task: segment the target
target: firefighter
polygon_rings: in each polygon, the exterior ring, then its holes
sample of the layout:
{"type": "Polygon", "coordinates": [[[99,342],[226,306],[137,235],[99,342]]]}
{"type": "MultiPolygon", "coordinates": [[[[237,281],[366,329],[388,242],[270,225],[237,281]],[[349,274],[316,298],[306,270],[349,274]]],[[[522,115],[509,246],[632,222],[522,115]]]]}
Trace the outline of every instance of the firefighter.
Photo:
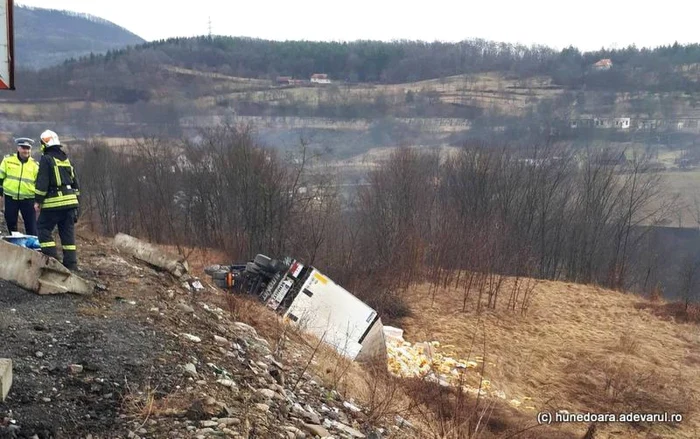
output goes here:
{"type": "Polygon", "coordinates": [[[39,213],[38,224],[38,237],[42,253],[57,259],[56,243],[53,237],[53,230],[57,225],[63,253],[63,265],[70,270],[78,270],[74,227],[78,219],[79,199],[79,188],[75,170],[63,149],[57,134],[50,130],[45,130],[40,137],[42,154],[36,184],[35,210],[39,213]]]}
{"type": "Polygon", "coordinates": [[[40,165],[31,156],[31,149],[34,142],[28,138],[19,138],[14,140],[17,147],[17,153],[5,156],[0,165],[0,197],[4,197],[4,216],[9,233],[18,231],[18,217],[21,212],[26,235],[37,235],[36,224],[36,217],[34,209],[35,191],[35,182],[40,165]]]}

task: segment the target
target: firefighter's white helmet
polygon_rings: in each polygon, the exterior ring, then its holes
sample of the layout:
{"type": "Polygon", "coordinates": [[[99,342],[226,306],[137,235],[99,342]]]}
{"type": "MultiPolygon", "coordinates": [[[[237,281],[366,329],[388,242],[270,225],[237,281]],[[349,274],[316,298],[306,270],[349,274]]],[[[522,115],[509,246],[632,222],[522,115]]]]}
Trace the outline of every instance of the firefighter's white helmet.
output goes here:
{"type": "Polygon", "coordinates": [[[42,146],[48,147],[55,146],[60,146],[60,141],[58,136],[55,132],[50,130],[46,130],[40,135],[42,146]]]}

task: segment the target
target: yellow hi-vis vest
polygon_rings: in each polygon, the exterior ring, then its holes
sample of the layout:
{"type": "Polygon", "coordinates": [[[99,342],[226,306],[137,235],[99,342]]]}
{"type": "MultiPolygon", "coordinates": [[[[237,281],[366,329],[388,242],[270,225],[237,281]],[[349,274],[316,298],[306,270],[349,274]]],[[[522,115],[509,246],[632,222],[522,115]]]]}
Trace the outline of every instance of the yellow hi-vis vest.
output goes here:
{"type": "Polygon", "coordinates": [[[23,163],[18,157],[16,153],[5,157],[0,164],[0,178],[4,195],[16,200],[34,199],[35,195],[35,183],[39,169],[39,165],[37,161],[30,157],[23,163]]]}

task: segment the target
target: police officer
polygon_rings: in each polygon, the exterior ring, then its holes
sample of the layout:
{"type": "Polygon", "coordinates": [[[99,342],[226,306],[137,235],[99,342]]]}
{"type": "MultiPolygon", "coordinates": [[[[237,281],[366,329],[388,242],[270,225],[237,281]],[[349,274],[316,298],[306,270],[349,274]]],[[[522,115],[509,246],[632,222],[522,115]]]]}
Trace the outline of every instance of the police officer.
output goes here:
{"type": "Polygon", "coordinates": [[[41,144],[42,156],[39,163],[39,169],[36,184],[35,210],[39,213],[38,224],[38,236],[42,253],[52,257],[57,258],[56,244],[53,237],[53,230],[57,225],[62,247],[63,255],[63,265],[70,270],[78,270],[74,225],[78,218],[79,198],[79,188],[75,170],[63,149],[57,134],[49,129],[41,134],[41,144]]]}
{"type": "Polygon", "coordinates": [[[18,231],[18,219],[20,211],[24,222],[25,234],[30,235],[37,235],[36,224],[36,217],[34,209],[35,189],[35,182],[39,167],[38,163],[31,156],[31,150],[34,140],[27,138],[19,138],[14,140],[17,147],[17,153],[5,156],[0,165],[0,197],[4,197],[4,216],[9,233],[18,231]]]}

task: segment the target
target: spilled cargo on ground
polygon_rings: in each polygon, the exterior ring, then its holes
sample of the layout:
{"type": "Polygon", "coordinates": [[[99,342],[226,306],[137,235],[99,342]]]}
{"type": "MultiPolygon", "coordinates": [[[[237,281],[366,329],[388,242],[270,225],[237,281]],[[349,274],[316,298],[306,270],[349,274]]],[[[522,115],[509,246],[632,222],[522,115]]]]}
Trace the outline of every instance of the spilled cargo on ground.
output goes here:
{"type": "Polygon", "coordinates": [[[386,347],[381,319],[376,311],[313,266],[309,266],[289,257],[282,260],[271,259],[259,253],[254,260],[243,264],[209,267],[206,271],[220,287],[236,292],[257,296],[267,306],[304,331],[313,334],[349,359],[357,361],[366,361],[380,357],[386,359],[386,347]]]}

